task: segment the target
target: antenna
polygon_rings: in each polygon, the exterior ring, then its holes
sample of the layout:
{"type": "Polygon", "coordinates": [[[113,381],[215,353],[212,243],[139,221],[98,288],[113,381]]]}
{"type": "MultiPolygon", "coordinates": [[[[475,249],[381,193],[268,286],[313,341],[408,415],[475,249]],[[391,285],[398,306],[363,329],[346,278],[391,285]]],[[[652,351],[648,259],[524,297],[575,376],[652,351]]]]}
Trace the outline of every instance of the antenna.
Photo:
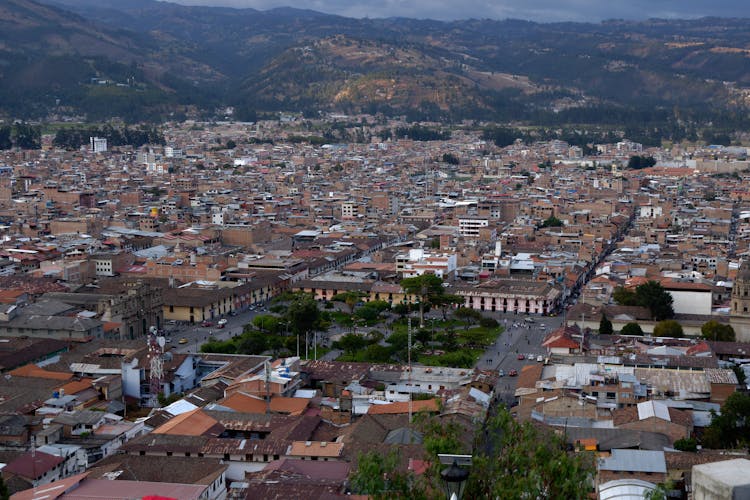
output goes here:
{"type": "Polygon", "coordinates": [[[411,316],[408,319],[407,337],[408,367],[409,372],[408,377],[409,392],[408,393],[409,397],[408,408],[409,436],[410,435],[409,439],[411,443],[411,428],[413,408],[412,385],[412,370],[411,357],[412,335],[412,327],[411,316]]]}
{"type": "Polygon", "coordinates": [[[270,380],[271,376],[270,363],[267,359],[264,363],[265,379],[266,404],[266,415],[270,414],[270,380]]]}

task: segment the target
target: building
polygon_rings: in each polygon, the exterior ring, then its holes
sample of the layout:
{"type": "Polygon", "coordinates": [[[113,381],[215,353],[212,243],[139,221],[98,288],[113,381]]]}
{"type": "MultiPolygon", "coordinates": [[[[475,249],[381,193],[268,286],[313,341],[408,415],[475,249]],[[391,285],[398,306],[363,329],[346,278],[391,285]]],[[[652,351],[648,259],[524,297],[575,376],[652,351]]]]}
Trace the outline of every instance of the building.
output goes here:
{"type": "Polygon", "coordinates": [[[105,138],[94,137],[90,137],[90,151],[94,153],[102,153],[107,152],[108,147],[107,146],[107,139],[105,138]]]}
{"type": "Polygon", "coordinates": [[[489,221],[487,218],[479,217],[463,217],[458,219],[459,233],[462,237],[473,239],[478,239],[482,228],[487,228],[489,225],[489,221]]]}
{"type": "Polygon", "coordinates": [[[750,498],[750,460],[740,458],[731,460],[696,465],[692,466],[692,487],[694,500],[733,500],[743,498],[750,498]]]}
{"type": "Polygon", "coordinates": [[[750,261],[744,260],[741,265],[733,285],[731,296],[730,323],[735,332],[737,341],[746,342],[750,342],[750,261]]]}

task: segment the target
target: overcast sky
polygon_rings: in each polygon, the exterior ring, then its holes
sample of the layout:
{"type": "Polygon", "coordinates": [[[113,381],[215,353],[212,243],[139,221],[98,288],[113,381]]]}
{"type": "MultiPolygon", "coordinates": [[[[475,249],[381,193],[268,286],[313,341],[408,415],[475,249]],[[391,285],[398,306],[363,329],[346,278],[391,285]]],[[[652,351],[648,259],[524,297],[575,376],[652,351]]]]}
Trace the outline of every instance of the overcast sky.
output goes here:
{"type": "Polygon", "coordinates": [[[403,17],[449,20],[472,18],[488,18],[497,19],[514,18],[541,21],[599,21],[604,19],[691,18],[708,16],[731,17],[750,17],[750,0],[527,0],[288,0],[170,0],[187,5],[217,5],[235,7],[247,7],[264,10],[282,6],[289,6],[357,18],[366,17],[377,18],[398,16],[403,17]]]}

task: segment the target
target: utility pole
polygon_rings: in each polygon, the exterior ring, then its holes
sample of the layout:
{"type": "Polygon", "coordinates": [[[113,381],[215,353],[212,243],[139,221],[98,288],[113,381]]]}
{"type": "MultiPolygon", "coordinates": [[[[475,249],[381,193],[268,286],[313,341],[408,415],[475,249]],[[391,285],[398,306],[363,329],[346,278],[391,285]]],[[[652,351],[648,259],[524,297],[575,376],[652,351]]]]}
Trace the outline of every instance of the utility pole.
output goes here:
{"type": "Polygon", "coordinates": [[[270,414],[270,375],[271,377],[270,368],[270,364],[268,360],[264,361],[265,381],[266,403],[266,415],[270,414]]]}
{"type": "Polygon", "coordinates": [[[409,439],[411,443],[411,428],[413,408],[412,385],[412,371],[411,356],[412,334],[412,326],[411,317],[408,318],[407,341],[408,363],[409,376],[408,374],[409,396],[408,410],[409,434],[409,439]]]}

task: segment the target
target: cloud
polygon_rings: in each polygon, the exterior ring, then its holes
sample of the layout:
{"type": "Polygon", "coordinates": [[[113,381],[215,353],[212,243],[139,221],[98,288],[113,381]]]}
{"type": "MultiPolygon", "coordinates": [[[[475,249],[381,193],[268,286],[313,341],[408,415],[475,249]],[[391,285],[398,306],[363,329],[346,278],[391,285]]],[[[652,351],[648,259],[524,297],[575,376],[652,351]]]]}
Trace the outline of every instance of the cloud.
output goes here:
{"type": "Polygon", "coordinates": [[[745,0],[717,0],[710,2],[702,0],[544,0],[358,0],[250,0],[175,0],[186,5],[209,5],[266,10],[283,6],[290,6],[349,17],[364,18],[405,17],[423,19],[451,20],[474,18],[506,19],[513,18],[541,21],[597,21],[608,19],[688,18],[711,16],[724,17],[750,17],[750,3],[745,0]]]}

